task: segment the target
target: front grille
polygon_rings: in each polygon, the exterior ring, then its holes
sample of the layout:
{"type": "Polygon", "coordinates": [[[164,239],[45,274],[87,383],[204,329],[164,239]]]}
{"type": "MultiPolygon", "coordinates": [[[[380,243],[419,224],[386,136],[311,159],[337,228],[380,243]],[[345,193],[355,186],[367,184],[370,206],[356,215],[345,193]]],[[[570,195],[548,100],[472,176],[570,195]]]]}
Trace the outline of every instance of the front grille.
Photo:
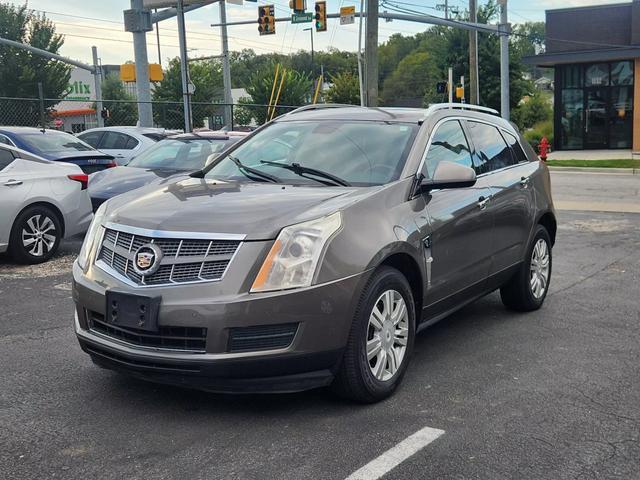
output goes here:
{"type": "Polygon", "coordinates": [[[291,345],[297,331],[298,323],[288,323],[290,324],[265,325],[237,328],[231,328],[229,336],[228,352],[244,352],[249,351],[272,350],[285,348],[291,345]]]}
{"type": "Polygon", "coordinates": [[[139,286],[155,286],[191,282],[220,280],[224,274],[231,259],[239,247],[240,241],[234,240],[165,238],[143,236],[108,228],[105,232],[99,254],[97,258],[99,266],[107,271],[112,270],[139,286]],[[133,266],[136,250],[142,246],[152,243],[162,251],[162,256],[158,270],[150,275],[141,275],[135,271],[133,266]]]}
{"type": "Polygon", "coordinates": [[[112,325],[105,320],[104,316],[96,312],[88,311],[87,314],[89,330],[132,344],[147,347],[151,347],[175,350],[183,350],[204,353],[206,348],[206,341],[207,329],[198,327],[180,327],[160,326],[158,332],[152,332],[126,327],[112,325]]]}

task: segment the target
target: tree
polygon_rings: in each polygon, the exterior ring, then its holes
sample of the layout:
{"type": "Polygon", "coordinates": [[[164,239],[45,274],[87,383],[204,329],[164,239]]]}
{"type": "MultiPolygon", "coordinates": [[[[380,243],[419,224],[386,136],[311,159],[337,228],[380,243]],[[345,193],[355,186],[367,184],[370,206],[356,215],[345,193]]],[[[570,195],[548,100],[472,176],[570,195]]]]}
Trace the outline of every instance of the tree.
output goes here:
{"type": "Polygon", "coordinates": [[[105,119],[105,126],[118,125],[136,125],[138,118],[137,106],[134,96],[127,92],[118,75],[111,74],[106,76],[102,83],[102,93],[104,100],[103,107],[109,111],[109,118],[105,119]]]}
{"type": "MultiPolygon", "coordinates": [[[[189,72],[191,80],[195,87],[195,92],[191,97],[194,128],[204,126],[204,120],[222,111],[222,107],[212,103],[222,101],[223,97],[222,74],[219,62],[211,61],[189,62],[189,72]]],[[[164,74],[164,79],[156,85],[153,97],[155,102],[167,102],[154,107],[155,122],[167,128],[179,129],[184,127],[183,99],[180,62],[179,57],[171,60],[164,74]]]]}
{"type": "MultiPolygon", "coordinates": [[[[245,109],[258,124],[264,124],[267,120],[267,106],[271,98],[272,90],[275,97],[280,90],[280,93],[277,104],[285,106],[276,108],[275,116],[282,114],[289,110],[291,106],[299,106],[309,102],[312,88],[312,83],[308,76],[290,69],[285,69],[284,80],[280,89],[281,76],[279,76],[274,90],[274,82],[275,64],[252,75],[246,92],[250,95],[252,104],[263,105],[262,107],[239,107],[245,109]]],[[[282,68],[280,68],[280,75],[282,75],[282,68]]],[[[246,101],[241,103],[247,105],[246,101]]]]}
{"type": "Polygon", "coordinates": [[[360,105],[360,100],[359,81],[358,77],[351,72],[344,72],[331,76],[331,80],[332,84],[325,94],[326,100],[331,103],[360,105]]]}
{"type": "Polygon", "coordinates": [[[419,51],[414,51],[402,59],[392,73],[385,81],[383,85],[383,100],[385,105],[406,106],[422,107],[423,103],[423,98],[428,91],[435,93],[435,85],[439,80],[440,75],[439,70],[430,53],[419,51]]]}
{"type": "MultiPolygon", "coordinates": [[[[38,83],[42,82],[44,98],[61,98],[67,89],[70,77],[71,67],[61,62],[48,59],[25,50],[6,46],[0,46],[0,96],[7,97],[34,98],[38,96],[38,83]]],[[[54,24],[43,15],[37,15],[25,6],[15,6],[4,3],[0,5],[0,32],[2,37],[57,54],[64,43],[63,36],[56,34],[54,24]]],[[[0,108],[0,124],[38,125],[40,120],[39,106],[38,102],[23,102],[12,109],[0,108]]],[[[45,107],[48,111],[56,102],[45,102],[45,107]]]]}
{"type": "Polygon", "coordinates": [[[549,121],[552,119],[553,112],[552,107],[547,97],[540,92],[536,92],[525,100],[513,111],[512,119],[518,126],[523,131],[528,129],[539,123],[549,121]]]}

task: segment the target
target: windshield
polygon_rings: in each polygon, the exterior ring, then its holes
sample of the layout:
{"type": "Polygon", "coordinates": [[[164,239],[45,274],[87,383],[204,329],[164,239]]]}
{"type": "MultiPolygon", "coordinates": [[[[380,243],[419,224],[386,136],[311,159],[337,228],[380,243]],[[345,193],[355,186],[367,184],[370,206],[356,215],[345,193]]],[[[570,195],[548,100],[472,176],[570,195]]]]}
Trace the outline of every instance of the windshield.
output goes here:
{"type": "MultiPolygon", "coordinates": [[[[367,186],[385,184],[398,178],[419,126],[413,124],[361,121],[288,121],[275,123],[256,133],[231,154],[243,165],[277,177],[283,182],[298,183],[319,183],[320,177],[312,174],[300,175],[296,165],[328,173],[352,185],[367,186]],[[295,168],[284,168],[280,165],[291,166],[295,168]]],[[[224,156],[207,172],[207,176],[232,180],[248,180],[247,176],[233,159],[224,156]]]]}
{"type": "Polygon", "coordinates": [[[48,131],[45,133],[30,133],[22,135],[21,139],[35,151],[46,154],[53,154],[61,152],[76,151],[95,151],[91,146],[72,135],[62,132],[54,132],[48,131]]]}
{"type": "Polygon", "coordinates": [[[166,139],[159,142],[133,159],[127,165],[128,167],[147,168],[157,168],[183,170],[195,170],[203,168],[208,157],[213,154],[219,153],[232,143],[235,143],[236,139],[216,139],[199,138],[195,139],[166,139]]]}

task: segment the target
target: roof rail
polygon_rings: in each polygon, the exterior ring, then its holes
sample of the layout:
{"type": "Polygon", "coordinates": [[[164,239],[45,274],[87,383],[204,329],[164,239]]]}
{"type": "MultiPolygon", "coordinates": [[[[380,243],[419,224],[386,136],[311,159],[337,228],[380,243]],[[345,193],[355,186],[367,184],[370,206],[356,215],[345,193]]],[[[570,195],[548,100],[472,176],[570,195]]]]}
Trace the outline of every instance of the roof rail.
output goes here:
{"type": "Polygon", "coordinates": [[[322,104],[316,104],[306,105],[295,109],[289,112],[284,115],[290,115],[306,111],[333,108],[335,108],[358,107],[355,105],[327,103],[322,104]]]}
{"type": "Polygon", "coordinates": [[[494,109],[477,105],[470,104],[456,103],[439,103],[437,104],[433,104],[428,107],[426,112],[426,116],[436,111],[450,109],[460,109],[483,112],[488,113],[495,115],[501,115],[498,111],[494,109]]]}

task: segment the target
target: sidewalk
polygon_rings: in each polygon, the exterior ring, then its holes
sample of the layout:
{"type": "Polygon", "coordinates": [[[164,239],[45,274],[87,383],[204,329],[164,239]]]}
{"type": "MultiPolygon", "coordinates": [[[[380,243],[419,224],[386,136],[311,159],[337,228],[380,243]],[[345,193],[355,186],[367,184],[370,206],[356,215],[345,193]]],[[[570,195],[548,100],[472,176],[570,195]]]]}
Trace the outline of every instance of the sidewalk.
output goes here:
{"type": "Polygon", "coordinates": [[[632,159],[640,157],[639,156],[638,152],[634,156],[631,149],[627,149],[623,150],[575,150],[557,151],[551,152],[548,156],[548,160],[570,160],[574,159],[585,160],[602,160],[625,159],[632,159]]]}

